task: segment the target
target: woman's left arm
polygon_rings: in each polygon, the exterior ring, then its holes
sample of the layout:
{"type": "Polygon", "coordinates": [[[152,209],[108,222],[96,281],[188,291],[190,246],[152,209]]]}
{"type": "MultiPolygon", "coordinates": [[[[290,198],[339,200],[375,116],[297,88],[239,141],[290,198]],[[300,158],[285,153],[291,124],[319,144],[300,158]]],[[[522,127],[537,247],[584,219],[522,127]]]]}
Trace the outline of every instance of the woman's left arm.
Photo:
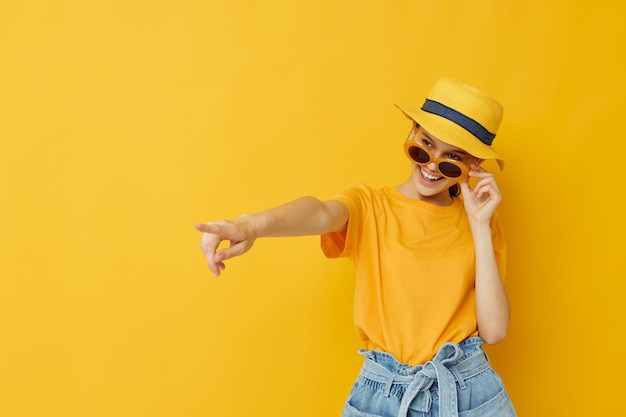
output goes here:
{"type": "Polygon", "coordinates": [[[508,329],[510,310],[507,294],[499,270],[494,251],[490,224],[491,218],[501,200],[501,195],[493,174],[476,165],[471,166],[470,176],[479,180],[473,190],[469,185],[467,180],[461,183],[461,189],[463,194],[465,209],[467,213],[475,247],[476,267],[475,289],[476,295],[476,310],[479,336],[489,344],[495,344],[501,341],[506,337],[508,329]]]}

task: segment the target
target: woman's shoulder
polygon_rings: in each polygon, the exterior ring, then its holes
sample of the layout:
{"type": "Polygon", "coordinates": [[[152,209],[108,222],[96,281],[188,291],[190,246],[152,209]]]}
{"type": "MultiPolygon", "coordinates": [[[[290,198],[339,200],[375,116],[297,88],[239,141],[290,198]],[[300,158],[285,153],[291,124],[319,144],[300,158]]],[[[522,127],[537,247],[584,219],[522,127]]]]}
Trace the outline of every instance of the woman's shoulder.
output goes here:
{"type": "Polygon", "coordinates": [[[344,188],[344,190],[339,194],[351,199],[376,200],[386,199],[386,200],[395,198],[394,188],[385,186],[383,187],[373,187],[364,183],[359,182],[357,183],[353,183],[344,188]]]}

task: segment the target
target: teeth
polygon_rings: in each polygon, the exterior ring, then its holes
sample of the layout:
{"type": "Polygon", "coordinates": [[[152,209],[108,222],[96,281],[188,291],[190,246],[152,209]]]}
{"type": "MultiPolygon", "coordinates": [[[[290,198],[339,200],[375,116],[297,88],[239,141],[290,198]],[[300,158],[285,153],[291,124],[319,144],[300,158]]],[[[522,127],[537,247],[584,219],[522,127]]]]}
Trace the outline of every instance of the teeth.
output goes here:
{"type": "Polygon", "coordinates": [[[421,170],[422,175],[428,180],[434,181],[439,179],[442,177],[433,176],[427,173],[423,170],[421,170]]]}

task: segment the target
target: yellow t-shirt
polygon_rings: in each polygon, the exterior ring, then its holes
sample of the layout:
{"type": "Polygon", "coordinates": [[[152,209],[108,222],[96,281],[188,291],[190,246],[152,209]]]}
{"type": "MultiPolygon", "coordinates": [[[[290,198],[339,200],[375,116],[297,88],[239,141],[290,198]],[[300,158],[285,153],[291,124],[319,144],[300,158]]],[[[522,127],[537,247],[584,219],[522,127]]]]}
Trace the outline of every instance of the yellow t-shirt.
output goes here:
{"type": "MultiPolygon", "coordinates": [[[[393,354],[401,362],[412,365],[421,364],[431,359],[444,342],[458,342],[477,334],[474,281],[475,275],[474,247],[467,217],[461,198],[454,198],[451,206],[443,207],[406,197],[395,188],[387,187],[376,191],[362,184],[354,184],[334,198],[349,207],[349,220],[346,232],[324,234],[321,238],[321,247],[327,257],[332,258],[345,256],[352,260],[356,273],[354,316],[356,331],[367,349],[375,349],[393,354]]],[[[503,277],[505,268],[505,242],[497,212],[491,219],[492,238],[499,269],[503,277]]]]}

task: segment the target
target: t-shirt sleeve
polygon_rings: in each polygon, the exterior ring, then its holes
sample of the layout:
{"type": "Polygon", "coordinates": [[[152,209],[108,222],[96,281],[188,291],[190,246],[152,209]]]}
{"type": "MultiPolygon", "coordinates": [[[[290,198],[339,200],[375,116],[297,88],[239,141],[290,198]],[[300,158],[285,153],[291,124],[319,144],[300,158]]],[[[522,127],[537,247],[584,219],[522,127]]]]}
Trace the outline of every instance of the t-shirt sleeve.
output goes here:
{"type": "Polygon", "coordinates": [[[349,216],[346,230],[342,232],[332,232],[321,235],[321,249],[327,258],[349,257],[354,253],[359,240],[360,228],[363,216],[367,206],[366,202],[370,193],[369,189],[363,184],[353,184],[340,193],[333,197],[333,199],[341,202],[347,206],[349,211],[349,216]]]}

